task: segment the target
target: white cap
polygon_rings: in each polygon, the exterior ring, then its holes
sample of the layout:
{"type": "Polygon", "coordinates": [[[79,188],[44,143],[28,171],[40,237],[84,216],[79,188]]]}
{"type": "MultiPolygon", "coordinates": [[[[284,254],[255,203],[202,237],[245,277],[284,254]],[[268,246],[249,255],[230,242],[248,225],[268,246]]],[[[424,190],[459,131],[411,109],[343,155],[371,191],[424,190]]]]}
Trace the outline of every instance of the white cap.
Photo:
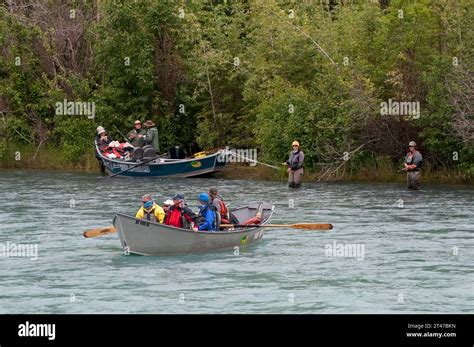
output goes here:
{"type": "Polygon", "coordinates": [[[97,134],[99,135],[104,132],[106,132],[104,128],[105,127],[99,126],[97,128],[97,134]]]}
{"type": "Polygon", "coordinates": [[[165,201],[164,200],[163,205],[173,205],[173,201],[169,199],[165,201]]]}

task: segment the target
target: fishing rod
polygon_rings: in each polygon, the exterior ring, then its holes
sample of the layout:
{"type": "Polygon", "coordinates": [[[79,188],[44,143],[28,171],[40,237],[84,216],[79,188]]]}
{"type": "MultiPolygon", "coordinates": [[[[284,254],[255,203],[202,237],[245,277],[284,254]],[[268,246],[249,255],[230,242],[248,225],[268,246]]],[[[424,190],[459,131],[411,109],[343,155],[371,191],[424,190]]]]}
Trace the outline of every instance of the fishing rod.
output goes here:
{"type": "Polygon", "coordinates": [[[127,142],[128,142],[131,140],[127,138],[114,124],[113,126],[126,141],[127,142]]]}
{"type": "Polygon", "coordinates": [[[273,165],[268,164],[251,159],[240,155],[235,152],[227,150],[224,150],[225,155],[226,154],[230,154],[234,156],[242,158],[250,162],[258,163],[258,164],[262,165],[275,169],[279,171],[282,169],[273,165]]]}

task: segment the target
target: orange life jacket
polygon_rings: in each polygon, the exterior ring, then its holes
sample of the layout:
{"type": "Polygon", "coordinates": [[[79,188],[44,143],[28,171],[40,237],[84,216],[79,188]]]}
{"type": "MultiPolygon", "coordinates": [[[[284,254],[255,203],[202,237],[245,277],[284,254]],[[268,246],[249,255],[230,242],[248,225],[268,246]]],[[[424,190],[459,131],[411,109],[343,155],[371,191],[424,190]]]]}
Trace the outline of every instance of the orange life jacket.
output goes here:
{"type": "Polygon", "coordinates": [[[216,199],[218,199],[218,203],[219,201],[221,211],[220,212],[222,221],[227,220],[228,220],[228,211],[227,207],[224,202],[222,198],[219,196],[217,196],[216,199]]]}

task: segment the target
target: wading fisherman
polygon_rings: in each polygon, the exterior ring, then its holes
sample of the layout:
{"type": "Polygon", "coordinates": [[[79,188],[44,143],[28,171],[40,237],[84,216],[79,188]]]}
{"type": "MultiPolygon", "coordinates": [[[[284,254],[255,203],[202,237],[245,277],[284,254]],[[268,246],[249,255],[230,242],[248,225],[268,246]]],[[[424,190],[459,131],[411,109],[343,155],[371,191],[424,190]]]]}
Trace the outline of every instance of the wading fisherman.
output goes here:
{"type": "Polygon", "coordinates": [[[423,158],[420,152],[416,150],[416,144],[414,141],[410,141],[408,147],[409,147],[409,151],[406,156],[403,170],[407,172],[407,189],[417,190],[420,188],[420,184],[421,168],[423,158]]]}
{"type": "Polygon", "coordinates": [[[135,218],[140,219],[161,223],[164,221],[165,214],[162,208],[155,203],[150,195],[147,194],[142,197],[142,206],[136,214],[135,218]]]}
{"type": "Polygon", "coordinates": [[[146,133],[144,137],[144,145],[152,145],[155,149],[158,154],[160,152],[159,143],[158,131],[155,124],[152,120],[148,120],[143,124],[146,128],[146,133]]]}
{"type": "Polygon", "coordinates": [[[219,194],[217,188],[213,187],[209,189],[209,194],[211,201],[211,205],[215,208],[216,212],[216,213],[220,214],[221,219],[221,223],[226,224],[238,224],[239,222],[237,218],[228,210],[227,206],[220,195],[219,194]]]}
{"type": "Polygon", "coordinates": [[[184,228],[188,229],[190,228],[194,228],[194,224],[195,213],[190,210],[185,204],[184,199],[184,195],[180,194],[176,194],[172,199],[172,204],[167,211],[165,220],[165,224],[179,228],[184,228]]]}
{"type": "Polygon", "coordinates": [[[142,129],[142,125],[139,119],[134,122],[134,129],[133,129],[127,134],[127,138],[131,141],[131,144],[135,147],[142,147],[144,143],[144,137],[146,133],[145,129],[142,129]]]}
{"type": "Polygon", "coordinates": [[[215,231],[217,230],[217,215],[214,207],[210,203],[210,199],[207,193],[199,193],[198,200],[201,205],[199,210],[198,217],[199,222],[198,230],[202,230],[215,231]]]}
{"type": "Polygon", "coordinates": [[[301,185],[302,177],[304,172],[303,171],[304,154],[302,150],[301,152],[299,141],[293,141],[292,146],[292,151],[289,155],[289,159],[283,164],[287,166],[287,171],[289,175],[288,177],[289,187],[294,188],[299,188],[301,185]]]}

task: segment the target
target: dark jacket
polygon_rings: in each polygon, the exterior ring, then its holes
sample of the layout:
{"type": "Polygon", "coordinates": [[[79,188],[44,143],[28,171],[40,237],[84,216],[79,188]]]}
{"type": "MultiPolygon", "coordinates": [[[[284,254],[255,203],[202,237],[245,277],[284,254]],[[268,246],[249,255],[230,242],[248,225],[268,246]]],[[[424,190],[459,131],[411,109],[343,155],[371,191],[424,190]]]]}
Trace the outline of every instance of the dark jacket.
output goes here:
{"type": "Polygon", "coordinates": [[[299,149],[296,153],[292,151],[289,156],[289,158],[286,163],[288,164],[291,169],[291,170],[295,171],[303,167],[304,157],[304,153],[300,150],[299,149]]]}
{"type": "Polygon", "coordinates": [[[159,154],[160,150],[159,145],[159,140],[158,131],[156,127],[153,127],[146,130],[146,134],[144,140],[144,144],[147,145],[152,145],[159,154]]]}
{"type": "Polygon", "coordinates": [[[134,133],[135,137],[129,141],[131,141],[131,144],[135,147],[142,147],[144,143],[145,138],[143,137],[146,133],[146,131],[145,129],[141,129],[137,130],[134,127],[127,135],[127,137],[130,139],[130,135],[134,133]],[[142,135],[142,137],[137,136],[139,135],[142,135]]]}

